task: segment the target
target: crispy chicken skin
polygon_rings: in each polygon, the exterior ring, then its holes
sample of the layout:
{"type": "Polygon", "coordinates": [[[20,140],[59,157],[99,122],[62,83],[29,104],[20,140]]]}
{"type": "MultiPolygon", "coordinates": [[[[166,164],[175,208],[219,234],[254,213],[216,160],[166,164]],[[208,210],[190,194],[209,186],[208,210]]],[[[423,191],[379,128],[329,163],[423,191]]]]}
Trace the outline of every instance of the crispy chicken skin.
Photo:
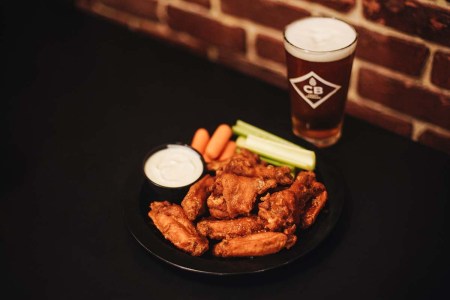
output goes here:
{"type": "Polygon", "coordinates": [[[289,190],[282,190],[261,198],[262,201],[259,205],[258,217],[265,221],[265,228],[270,231],[281,231],[288,230],[291,234],[296,228],[295,224],[299,223],[300,219],[300,211],[298,208],[298,198],[295,197],[295,193],[289,190]]]}
{"type": "Polygon", "coordinates": [[[189,191],[183,199],[181,205],[185,212],[189,220],[193,221],[206,212],[206,201],[210,193],[210,187],[214,184],[214,179],[211,175],[207,174],[206,175],[190,187],[189,191]]]}
{"type": "Polygon", "coordinates": [[[228,238],[223,240],[213,247],[213,255],[220,257],[241,257],[262,256],[276,253],[286,247],[288,242],[288,236],[283,233],[277,232],[262,232],[248,235],[241,237],[228,238]]]}
{"type": "Polygon", "coordinates": [[[233,156],[228,159],[220,161],[216,160],[212,161],[207,164],[207,168],[210,170],[216,171],[217,174],[220,174],[223,170],[224,167],[230,164],[235,165],[243,165],[247,167],[254,166],[261,163],[260,159],[258,155],[246,149],[240,149],[238,153],[237,151],[233,156]]]}
{"type": "Polygon", "coordinates": [[[207,198],[207,206],[212,217],[219,219],[229,219],[244,215],[249,215],[255,204],[257,195],[261,195],[269,189],[274,187],[277,185],[275,180],[264,180],[260,178],[252,177],[240,176],[230,173],[223,173],[223,174],[216,176],[216,178],[211,195],[207,198]]]}
{"type": "Polygon", "coordinates": [[[207,200],[207,204],[211,216],[218,219],[231,219],[240,216],[248,216],[255,207],[258,196],[263,194],[268,190],[276,187],[280,185],[285,186],[290,185],[293,180],[288,167],[276,167],[268,165],[260,160],[259,156],[245,149],[241,149],[240,152],[234,155],[227,161],[216,163],[214,167],[216,171],[216,177],[211,194],[207,200]]]}
{"type": "Polygon", "coordinates": [[[174,244],[178,248],[194,256],[199,256],[208,250],[209,246],[208,240],[204,237],[199,235],[195,227],[187,217],[181,205],[173,204],[167,201],[159,202],[156,201],[151,203],[150,207],[151,209],[148,214],[157,228],[163,235],[168,240],[174,244]]]}
{"type": "Polygon", "coordinates": [[[222,220],[206,219],[202,220],[197,223],[197,231],[202,235],[212,239],[220,240],[229,237],[243,236],[260,231],[264,228],[263,224],[260,219],[256,216],[252,216],[248,217],[244,217],[228,220],[222,220]]]}
{"type": "Polygon", "coordinates": [[[287,234],[295,232],[297,226],[301,224],[302,229],[308,227],[315,221],[318,214],[325,204],[327,197],[324,185],[316,181],[315,173],[312,172],[302,171],[298,175],[292,185],[287,189],[280,191],[261,197],[262,202],[259,205],[258,216],[266,222],[265,229],[272,231],[282,231],[287,234]]]}
{"type": "Polygon", "coordinates": [[[216,171],[217,176],[223,173],[231,173],[242,176],[251,177],[256,177],[264,179],[272,179],[276,180],[277,184],[284,185],[289,185],[294,181],[288,167],[276,167],[268,164],[260,160],[259,156],[245,149],[240,149],[240,152],[236,154],[226,161],[216,162],[212,162],[209,164],[209,168],[216,171]]]}
{"type": "Polygon", "coordinates": [[[323,184],[315,181],[313,188],[315,191],[315,197],[311,201],[302,217],[301,224],[301,229],[305,229],[311,226],[315,221],[320,212],[326,204],[327,198],[327,192],[323,184]]]}

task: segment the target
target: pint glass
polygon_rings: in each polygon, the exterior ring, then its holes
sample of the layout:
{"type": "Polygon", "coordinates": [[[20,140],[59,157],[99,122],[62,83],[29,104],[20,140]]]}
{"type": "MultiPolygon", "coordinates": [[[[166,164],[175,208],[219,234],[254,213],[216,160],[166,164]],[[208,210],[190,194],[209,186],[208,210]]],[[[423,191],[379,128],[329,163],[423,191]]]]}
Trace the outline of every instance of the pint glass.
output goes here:
{"type": "Polygon", "coordinates": [[[348,24],[338,19],[323,17],[308,17],[291,23],[285,28],[284,35],[289,91],[291,106],[291,117],[294,134],[319,147],[326,147],[332,145],[338,141],[341,135],[344,113],[353,61],[357,40],[357,34],[354,28],[348,24]]]}

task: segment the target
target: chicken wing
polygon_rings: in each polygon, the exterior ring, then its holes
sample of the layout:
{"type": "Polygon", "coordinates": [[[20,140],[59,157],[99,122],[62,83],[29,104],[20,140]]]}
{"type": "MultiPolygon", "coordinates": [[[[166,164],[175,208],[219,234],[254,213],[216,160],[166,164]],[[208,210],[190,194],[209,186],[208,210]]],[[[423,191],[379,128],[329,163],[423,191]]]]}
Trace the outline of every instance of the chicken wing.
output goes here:
{"type": "Polygon", "coordinates": [[[206,212],[206,201],[210,193],[210,188],[214,182],[214,177],[208,174],[207,173],[204,177],[191,186],[188,192],[181,202],[181,205],[185,212],[189,220],[194,221],[198,217],[202,215],[206,212]]]}
{"type": "Polygon", "coordinates": [[[216,176],[216,178],[211,195],[207,198],[207,204],[211,216],[218,219],[229,219],[244,215],[249,215],[255,204],[257,195],[261,195],[269,189],[274,187],[277,185],[275,180],[264,180],[260,178],[240,176],[229,173],[223,173],[220,175],[216,176]]]}
{"type": "Polygon", "coordinates": [[[278,252],[287,246],[288,238],[286,234],[278,232],[262,232],[248,235],[241,237],[228,238],[223,240],[214,246],[212,251],[213,255],[221,257],[243,257],[262,256],[272,254],[278,252]]]}
{"type": "Polygon", "coordinates": [[[264,179],[272,179],[276,180],[277,184],[284,185],[290,185],[293,181],[290,169],[284,166],[280,167],[273,166],[261,161],[258,155],[246,149],[240,149],[240,152],[234,155],[226,161],[218,162],[211,162],[208,167],[215,170],[218,175],[225,173],[231,173],[242,176],[251,177],[258,177],[264,179]]]}
{"type": "Polygon", "coordinates": [[[315,221],[320,212],[326,204],[328,195],[325,189],[324,185],[318,182],[315,182],[313,188],[315,191],[315,197],[311,201],[302,217],[301,224],[301,228],[304,229],[310,227],[315,221]]]}
{"type": "Polygon", "coordinates": [[[266,222],[265,229],[272,231],[282,231],[287,234],[295,232],[297,226],[301,223],[301,227],[305,228],[311,225],[315,220],[318,214],[325,204],[327,196],[324,185],[316,181],[315,173],[304,171],[299,173],[294,182],[288,189],[269,194],[261,198],[262,201],[259,206],[258,216],[266,222]],[[326,194],[321,194],[324,190],[326,194]]]}
{"type": "Polygon", "coordinates": [[[265,222],[265,228],[270,231],[279,231],[288,230],[290,234],[295,231],[296,227],[295,224],[299,223],[300,219],[300,212],[298,202],[298,198],[295,197],[295,193],[287,189],[272,194],[268,194],[260,199],[263,201],[259,204],[258,216],[265,222]]]}
{"type": "Polygon", "coordinates": [[[229,165],[241,166],[241,167],[245,166],[247,168],[254,166],[262,162],[261,161],[258,155],[246,149],[242,148],[243,149],[239,149],[239,152],[234,153],[234,155],[228,159],[220,161],[216,160],[209,162],[207,166],[207,169],[216,171],[218,175],[219,174],[224,171],[224,168],[229,165]]]}
{"type": "Polygon", "coordinates": [[[150,207],[151,209],[148,214],[157,228],[163,235],[168,240],[174,244],[178,248],[194,256],[199,256],[208,250],[209,246],[208,240],[204,237],[199,235],[191,221],[187,217],[183,209],[180,205],[174,204],[167,201],[159,202],[156,201],[151,203],[150,207]]]}
{"type": "Polygon", "coordinates": [[[260,219],[256,216],[251,216],[249,217],[244,217],[228,220],[222,220],[206,219],[202,220],[197,223],[197,229],[200,234],[209,238],[219,240],[229,237],[242,236],[246,235],[260,231],[264,228],[263,224],[260,219]]]}

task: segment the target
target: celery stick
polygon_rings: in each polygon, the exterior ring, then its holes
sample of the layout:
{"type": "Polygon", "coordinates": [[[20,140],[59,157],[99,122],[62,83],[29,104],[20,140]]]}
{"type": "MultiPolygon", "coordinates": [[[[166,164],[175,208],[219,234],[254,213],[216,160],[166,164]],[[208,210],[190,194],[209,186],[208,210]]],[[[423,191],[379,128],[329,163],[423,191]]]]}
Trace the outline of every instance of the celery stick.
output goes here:
{"type": "Polygon", "coordinates": [[[283,163],[289,164],[302,169],[309,170],[314,170],[316,160],[315,153],[312,151],[271,140],[267,140],[258,136],[248,135],[247,137],[239,136],[236,141],[237,147],[245,148],[258,154],[283,163]]]}
{"type": "Polygon", "coordinates": [[[284,163],[281,162],[273,159],[262,156],[260,156],[260,159],[272,165],[277,166],[285,166],[292,170],[293,171],[295,170],[295,166],[284,163]]]}
{"type": "Polygon", "coordinates": [[[248,131],[247,131],[243,128],[239,126],[235,125],[233,125],[232,128],[233,133],[239,136],[247,137],[246,136],[248,135],[248,131]]]}
{"type": "Polygon", "coordinates": [[[265,139],[287,144],[293,146],[303,149],[305,149],[304,148],[289,141],[273,134],[255,126],[245,122],[241,120],[237,120],[235,125],[233,126],[232,127],[233,132],[238,135],[246,136],[251,135],[258,136],[265,139]]]}

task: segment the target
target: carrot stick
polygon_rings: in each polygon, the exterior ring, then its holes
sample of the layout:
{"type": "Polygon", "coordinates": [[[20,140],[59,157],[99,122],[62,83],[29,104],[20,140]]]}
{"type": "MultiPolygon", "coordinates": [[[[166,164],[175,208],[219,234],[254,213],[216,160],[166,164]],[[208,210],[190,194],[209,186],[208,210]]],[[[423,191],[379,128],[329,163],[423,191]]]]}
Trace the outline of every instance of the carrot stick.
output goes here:
{"type": "Polygon", "coordinates": [[[229,140],[224,149],[219,157],[219,161],[227,159],[231,157],[234,153],[236,149],[236,145],[235,141],[231,140],[229,140]]]}
{"type": "Polygon", "coordinates": [[[206,163],[208,163],[212,161],[212,159],[207,156],[209,155],[204,154],[203,157],[206,163]]]}
{"type": "Polygon", "coordinates": [[[207,145],[210,139],[210,136],[208,132],[205,128],[198,128],[194,134],[191,144],[191,146],[203,155],[205,151],[207,145]]]}
{"type": "Polygon", "coordinates": [[[215,159],[217,159],[225,147],[227,143],[230,139],[233,133],[231,127],[226,124],[222,124],[217,127],[207,145],[205,150],[205,154],[210,158],[214,160],[215,159]]]}

